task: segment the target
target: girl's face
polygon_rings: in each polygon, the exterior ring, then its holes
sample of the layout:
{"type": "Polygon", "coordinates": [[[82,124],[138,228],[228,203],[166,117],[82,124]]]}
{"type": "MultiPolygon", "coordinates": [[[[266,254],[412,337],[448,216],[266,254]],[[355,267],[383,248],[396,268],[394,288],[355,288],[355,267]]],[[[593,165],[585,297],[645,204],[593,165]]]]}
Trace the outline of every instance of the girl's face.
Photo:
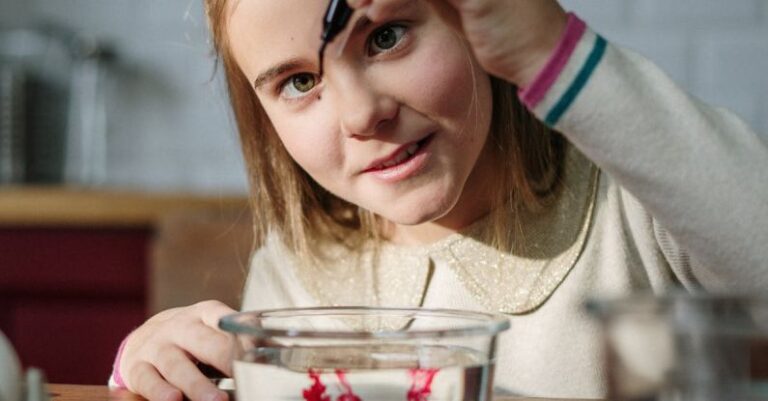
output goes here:
{"type": "Polygon", "coordinates": [[[433,221],[448,226],[464,226],[483,213],[477,207],[490,166],[481,155],[489,131],[491,111],[490,79],[476,63],[465,43],[425,2],[408,0],[380,22],[372,23],[356,12],[345,31],[327,48],[323,77],[317,76],[321,21],[328,1],[310,0],[239,0],[232,3],[228,33],[234,57],[249,80],[286,149],[298,164],[321,185],[336,195],[400,225],[414,225],[433,221]],[[341,38],[349,37],[341,53],[341,38]]]}

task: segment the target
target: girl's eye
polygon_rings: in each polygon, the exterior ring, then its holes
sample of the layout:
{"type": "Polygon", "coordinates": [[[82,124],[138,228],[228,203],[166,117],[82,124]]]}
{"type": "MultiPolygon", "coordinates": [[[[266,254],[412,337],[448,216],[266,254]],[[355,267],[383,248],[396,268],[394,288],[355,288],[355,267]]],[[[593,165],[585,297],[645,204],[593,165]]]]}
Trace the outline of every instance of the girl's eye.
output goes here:
{"type": "Polygon", "coordinates": [[[288,78],[281,87],[281,95],[287,98],[292,99],[298,98],[303,96],[314,88],[316,84],[316,79],[314,75],[309,73],[299,73],[301,74],[296,74],[288,78]]]}
{"type": "Polygon", "coordinates": [[[406,27],[399,25],[387,25],[373,32],[369,40],[369,53],[373,54],[386,52],[392,50],[400,43],[406,32],[406,27]]]}

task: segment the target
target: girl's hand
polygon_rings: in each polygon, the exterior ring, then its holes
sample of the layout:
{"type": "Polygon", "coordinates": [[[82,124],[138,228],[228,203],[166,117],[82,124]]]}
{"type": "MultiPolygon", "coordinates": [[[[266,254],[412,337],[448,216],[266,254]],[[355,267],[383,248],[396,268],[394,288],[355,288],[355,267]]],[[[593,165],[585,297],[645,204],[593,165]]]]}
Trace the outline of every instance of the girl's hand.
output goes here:
{"type": "Polygon", "coordinates": [[[181,401],[185,394],[191,401],[227,401],[227,395],[216,387],[196,366],[196,362],[202,362],[215,368],[231,377],[230,345],[231,341],[228,335],[217,328],[219,319],[225,315],[237,312],[221,303],[214,301],[206,301],[188,307],[169,309],[154,316],[129,335],[119,362],[119,370],[126,386],[129,390],[150,400],[181,401]]]}
{"type": "MultiPolygon", "coordinates": [[[[556,0],[428,0],[448,23],[461,30],[471,45],[477,59],[487,72],[509,81],[520,87],[525,87],[532,82],[538,72],[544,67],[551,53],[559,42],[567,21],[567,15],[556,0]]],[[[386,17],[389,12],[405,2],[415,0],[348,0],[349,5],[354,8],[368,7],[365,13],[371,21],[377,22],[386,17]]]]}

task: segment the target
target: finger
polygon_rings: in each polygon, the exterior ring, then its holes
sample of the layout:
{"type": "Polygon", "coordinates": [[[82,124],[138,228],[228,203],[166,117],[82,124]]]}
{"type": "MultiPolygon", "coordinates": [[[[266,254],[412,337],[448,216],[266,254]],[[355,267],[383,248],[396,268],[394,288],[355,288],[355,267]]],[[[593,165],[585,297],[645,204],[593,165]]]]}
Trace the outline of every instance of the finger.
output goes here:
{"type": "Polygon", "coordinates": [[[179,347],[189,353],[199,361],[212,366],[231,377],[231,360],[232,336],[199,322],[197,324],[193,324],[186,330],[184,335],[180,335],[176,340],[179,347]]]}
{"type": "Polygon", "coordinates": [[[182,401],[183,398],[182,393],[179,389],[166,382],[153,366],[146,362],[142,362],[137,364],[128,372],[131,379],[128,385],[129,390],[140,395],[150,401],[182,401]]]}
{"type": "Polygon", "coordinates": [[[228,398],[226,394],[218,389],[208,378],[204,376],[184,351],[177,347],[168,347],[164,352],[157,366],[159,373],[171,384],[175,386],[179,389],[192,401],[226,401],[228,398]]]}
{"type": "Polygon", "coordinates": [[[237,311],[218,301],[204,301],[194,305],[195,308],[199,314],[203,323],[212,328],[218,329],[219,320],[223,317],[230,314],[236,313],[237,311]]]}

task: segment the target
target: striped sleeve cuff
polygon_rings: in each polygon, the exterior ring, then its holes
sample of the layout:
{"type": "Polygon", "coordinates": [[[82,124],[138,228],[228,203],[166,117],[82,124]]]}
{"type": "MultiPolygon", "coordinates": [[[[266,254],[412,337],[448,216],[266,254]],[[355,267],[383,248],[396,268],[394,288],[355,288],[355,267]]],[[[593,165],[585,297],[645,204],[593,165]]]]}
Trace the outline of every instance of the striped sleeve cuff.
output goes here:
{"type": "Polygon", "coordinates": [[[563,37],[545,66],[532,83],[526,88],[520,90],[519,95],[520,99],[529,109],[549,126],[554,127],[576,99],[589,80],[596,68],[602,60],[607,44],[606,40],[589,29],[584,22],[574,14],[570,13],[563,37]]]}

